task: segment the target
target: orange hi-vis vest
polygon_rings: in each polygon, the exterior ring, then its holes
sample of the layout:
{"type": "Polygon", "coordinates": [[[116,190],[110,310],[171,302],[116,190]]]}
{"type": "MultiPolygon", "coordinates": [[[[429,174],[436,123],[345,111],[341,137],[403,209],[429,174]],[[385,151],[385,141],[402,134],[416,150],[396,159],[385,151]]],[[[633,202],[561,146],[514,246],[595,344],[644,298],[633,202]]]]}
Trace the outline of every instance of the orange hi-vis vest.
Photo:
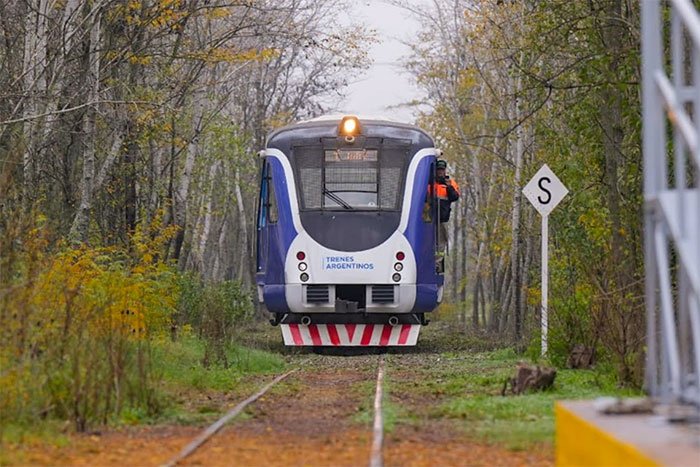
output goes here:
{"type": "Polygon", "coordinates": [[[438,200],[440,212],[440,222],[446,222],[450,219],[451,203],[456,201],[460,198],[459,186],[453,179],[448,179],[443,183],[438,183],[436,182],[428,186],[428,193],[429,197],[433,195],[433,189],[438,200]]]}
{"type": "MultiPolygon", "coordinates": [[[[433,182],[433,186],[435,187],[435,192],[439,200],[440,199],[445,199],[451,201],[457,201],[460,195],[459,190],[459,185],[455,181],[450,178],[445,182],[454,188],[457,193],[457,198],[451,200],[447,190],[447,185],[441,183],[433,182]]],[[[432,196],[433,192],[432,187],[428,186],[428,194],[432,196]]]]}
{"type": "MultiPolygon", "coordinates": [[[[436,182],[432,184],[435,186],[437,198],[447,200],[454,201],[457,199],[450,200],[449,198],[447,185],[436,182]]],[[[460,193],[458,184],[452,179],[449,179],[445,182],[454,188],[457,194],[457,198],[459,197],[460,193]]],[[[429,194],[432,194],[432,189],[431,191],[429,187],[429,194]]]]}

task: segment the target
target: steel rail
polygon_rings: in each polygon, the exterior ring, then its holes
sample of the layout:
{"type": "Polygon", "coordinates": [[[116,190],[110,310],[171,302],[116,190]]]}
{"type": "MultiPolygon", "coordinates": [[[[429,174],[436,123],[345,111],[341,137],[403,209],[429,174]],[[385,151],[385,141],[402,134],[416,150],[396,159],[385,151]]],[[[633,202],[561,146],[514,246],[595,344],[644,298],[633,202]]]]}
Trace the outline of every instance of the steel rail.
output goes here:
{"type": "Polygon", "coordinates": [[[374,405],[373,439],[369,467],[383,467],[383,458],[382,454],[383,438],[383,421],[382,406],[383,388],[382,388],[384,372],[385,360],[384,356],[382,355],[379,362],[379,366],[377,374],[377,380],[374,405]]]}
{"type": "Polygon", "coordinates": [[[295,368],[277,377],[253,395],[241,402],[205,430],[184,448],[179,454],[163,465],[165,467],[173,467],[191,455],[214,435],[227,423],[241,412],[250,404],[254,402],[266,393],[272,387],[296,371],[298,369],[295,368]]]}

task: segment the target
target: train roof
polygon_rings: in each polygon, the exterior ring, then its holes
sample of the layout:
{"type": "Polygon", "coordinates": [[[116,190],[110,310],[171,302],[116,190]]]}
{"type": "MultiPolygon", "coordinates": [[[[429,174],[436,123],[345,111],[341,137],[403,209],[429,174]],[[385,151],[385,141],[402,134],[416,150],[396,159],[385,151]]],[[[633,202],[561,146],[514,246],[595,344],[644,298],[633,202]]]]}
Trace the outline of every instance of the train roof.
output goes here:
{"type": "MultiPolygon", "coordinates": [[[[273,130],[268,134],[266,147],[278,147],[284,151],[291,146],[291,140],[334,137],[337,135],[337,128],[345,114],[333,114],[302,121],[273,130]]],[[[357,115],[363,129],[363,135],[370,137],[380,137],[412,140],[412,144],[422,147],[434,147],[433,138],[423,129],[415,125],[400,122],[379,116],[357,115]]]]}
{"type": "Polygon", "coordinates": [[[296,123],[316,122],[331,121],[339,122],[344,116],[352,115],[363,121],[371,120],[372,121],[380,121],[394,123],[405,124],[405,122],[401,122],[397,120],[385,116],[371,115],[358,115],[350,113],[343,114],[339,113],[337,114],[329,114],[316,117],[301,121],[296,123]]]}

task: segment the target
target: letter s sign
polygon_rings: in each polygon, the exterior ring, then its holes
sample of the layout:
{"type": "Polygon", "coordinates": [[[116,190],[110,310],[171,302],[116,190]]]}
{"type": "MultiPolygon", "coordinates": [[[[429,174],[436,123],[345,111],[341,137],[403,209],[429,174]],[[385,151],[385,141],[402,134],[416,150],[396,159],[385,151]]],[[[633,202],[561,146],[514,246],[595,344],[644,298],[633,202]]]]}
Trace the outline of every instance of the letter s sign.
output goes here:
{"type": "Polygon", "coordinates": [[[560,202],[568,192],[568,190],[550,168],[545,163],[522,190],[523,193],[542,216],[547,216],[560,202]]]}
{"type": "Polygon", "coordinates": [[[546,199],[542,199],[542,197],[538,195],[537,200],[542,204],[548,204],[551,200],[551,192],[542,184],[546,182],[551,185],[551,180],[549,177],[543,176],[545,177],[540,178],[538,182],[538,185],[541,190],[547,194],[547,198],[546,199]]]}

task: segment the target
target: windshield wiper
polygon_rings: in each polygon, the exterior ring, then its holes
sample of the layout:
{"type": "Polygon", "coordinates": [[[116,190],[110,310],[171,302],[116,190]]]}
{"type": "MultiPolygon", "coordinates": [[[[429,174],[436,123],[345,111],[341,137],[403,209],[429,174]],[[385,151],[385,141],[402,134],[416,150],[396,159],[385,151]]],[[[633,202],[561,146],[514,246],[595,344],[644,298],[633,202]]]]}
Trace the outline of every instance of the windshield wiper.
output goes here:
{"type": "Polygon", "coordinates": [[[349,210],[353,210],[353,207],[348,204],[347,202],[337,195],[326,188],[324,186],[323,191],[323,193],[333,200],[335,202],[340,205],[344,208],[349,210]]]}

